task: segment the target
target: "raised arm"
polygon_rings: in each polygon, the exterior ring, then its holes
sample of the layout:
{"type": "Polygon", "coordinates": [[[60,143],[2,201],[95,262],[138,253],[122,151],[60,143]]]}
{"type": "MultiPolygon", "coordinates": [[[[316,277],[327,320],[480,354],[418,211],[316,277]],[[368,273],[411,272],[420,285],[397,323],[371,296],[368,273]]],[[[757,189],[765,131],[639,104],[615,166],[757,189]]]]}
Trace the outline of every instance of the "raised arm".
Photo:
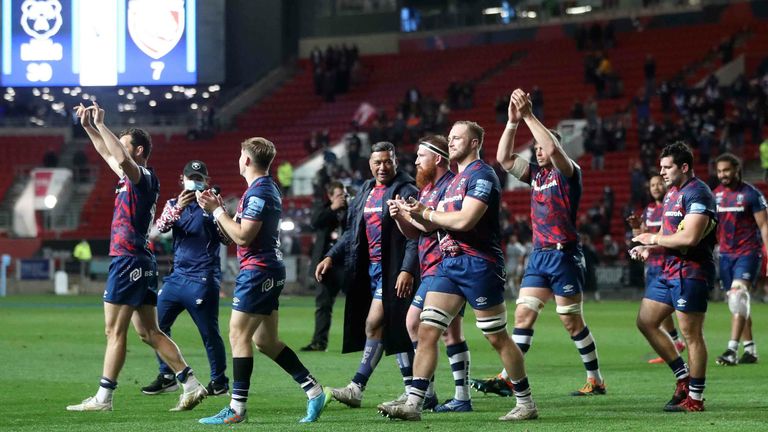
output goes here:
{"type": "Polygon", "coordinates": [[[141,172],[138,165],[129,154],[127,150],[120,141],[104,123],[105,112],[98,104],[94,103],[94,124],[99,133],[108,152],[128,179],[134,184],[138,184],[141,178],[141,172]]]}
{"type": "Polygon", "coordinates": [[[554,167],[564,175],[569,178],[573,175],[574,169],[573,163],[561,146],[555,137],[532,113],[532,103],[529,95],[524,92],[520,89],[516,89],[512,95],[512,99],[515,105],[520,112],[524,121],[531,131],[536,142],[541,145],[542,152],[550,159],[554,167]]]}
{"type": "Polygon", "coordinates": [[[119,178],[123,178],[123,172],[116,160],[107,149],[103,139],[93,123],[94,109],[91,107],[87,108],[81,104],[76,108],[76,114],[98,154],[103,158],[108,165],[119,178]]]}
{"type": "Polygon", "coordinates": [[[522,120],[522,115],[515,105],[511,95],[508,107],[508,121],[499,142],[496,158],[500,165],[506,170],[521,181],[528,182],[530,175],[530,165],[520,155],[514,152],[515,135],[520,121],[522,120]]]}

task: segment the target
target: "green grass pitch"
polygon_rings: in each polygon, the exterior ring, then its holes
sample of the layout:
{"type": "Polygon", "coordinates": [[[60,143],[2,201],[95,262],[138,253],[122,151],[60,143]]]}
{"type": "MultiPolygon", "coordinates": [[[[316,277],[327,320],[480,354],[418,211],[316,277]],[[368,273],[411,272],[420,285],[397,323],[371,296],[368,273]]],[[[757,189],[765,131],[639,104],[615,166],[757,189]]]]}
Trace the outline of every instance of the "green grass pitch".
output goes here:
{"type": "MultiPolygon", "coordinates": [[[[405,424],[378,416],[375,405],[401,394],[402,382],[393,357],[384,357],[368,385],[361,409],[351,409],[332,401],[318,423],[306,425],[296,423],[304,414],[306,398],[290,377],[263,355],[256,355],[249,405],[249,422],[231,428],[247,430],[307,430],[354,431],[383,430],[490,431],[494,430],[567,431],[697,431],[704,430],[747,431],[768,430],[768,374],[765,362],[728,368],[714,365],[714,358],[724,350],[728,338],[730,317],[726,305],[712,302],[705,326],[710,355],[705,395],[707,412],[690,414],[664,413],[660,410],[673,391],[673,378],[667,366],[646,364],[652,352],[633,324],[639,303],[609,301],[585,304],[586,319],[598,343],[601,369],[607,381],[608,395],[575,399],[567,395],[584,383],[585,374],[577,352],[549,304],[538,321],[532,349],[526,357],[527,369],[541,417],[537,420],[514,424],[497,422],[496,418],[511,409],[515,399],[473,393],[474,412],[458,414],[424,414],[422,422],[405,424]]],[[[121,374],[113,412],[79,413],[65,412],[65,405],[76,403],[95,392],[104,350],[103,313],[99,297],[20,296],[0,299],[0,431],[198,431],[230,428],[198,425],[196,419],[216,413],[229,402],[227,397],[209,398],[191,412],[171,413],[179,393],[146,397],[139,392],[157,373],[154,355],[133,332],[129,337],[127,362],[121,374]]],[[[343,302],[340,298],[335,311],[330,348],[327,353],[298,353],[310,370],[326,386],[345,386],[358,366],[359,354],[339,355],[343,302]]],[[[313,298],[282,298],[280,327],[282,339],[296,350],[309,341],[314,321],[313,298]]],[[[172,333],[190,365],[207,381],[208,369],[204,349],[189,316],[182,315],[172,333]]],[[[500,366],[496,356],[475,327],[470,313],[465,328],[472,353],[471,375],[479,378],[497,373],[500,366]]],[[[452,380],[445,356],[441,355],[437,371],[438,397],[442,400],[453,396],[452,380]]],[[[754,304],[753,311],[758,349],[768,350],[765,324],[768,305],[754,304]]],[[[228,302],[222,301],[221,320],[225,341],[229,313],[228,302]]]]}

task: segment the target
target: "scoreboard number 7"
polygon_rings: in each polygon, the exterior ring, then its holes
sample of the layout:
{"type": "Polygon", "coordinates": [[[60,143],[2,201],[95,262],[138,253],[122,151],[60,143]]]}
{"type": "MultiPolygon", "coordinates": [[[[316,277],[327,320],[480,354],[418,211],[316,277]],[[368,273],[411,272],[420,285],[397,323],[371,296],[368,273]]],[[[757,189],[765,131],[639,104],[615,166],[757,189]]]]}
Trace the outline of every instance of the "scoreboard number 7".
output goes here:
{"type": "Polygon", "coordinates": [[[164,71],[165,63],[161,61],[152,61],[150,64],[151,69],[153,70],[152,75],[152,79],[155,80],[160,80],[163,69],[164,71]]]}

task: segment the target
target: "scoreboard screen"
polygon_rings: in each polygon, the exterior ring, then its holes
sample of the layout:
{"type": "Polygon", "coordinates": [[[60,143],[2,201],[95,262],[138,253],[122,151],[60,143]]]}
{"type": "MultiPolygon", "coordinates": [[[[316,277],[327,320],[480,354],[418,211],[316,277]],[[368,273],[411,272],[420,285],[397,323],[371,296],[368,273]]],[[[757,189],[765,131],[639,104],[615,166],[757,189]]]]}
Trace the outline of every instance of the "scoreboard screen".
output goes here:
{"type": "Polygon", "coordinates": [[[196,12],[197,0],[0,0],[2,6],[0,20],[0,52],[0,86],[94,86],[196,84],[198,80],[196,36],[196,12]]]}

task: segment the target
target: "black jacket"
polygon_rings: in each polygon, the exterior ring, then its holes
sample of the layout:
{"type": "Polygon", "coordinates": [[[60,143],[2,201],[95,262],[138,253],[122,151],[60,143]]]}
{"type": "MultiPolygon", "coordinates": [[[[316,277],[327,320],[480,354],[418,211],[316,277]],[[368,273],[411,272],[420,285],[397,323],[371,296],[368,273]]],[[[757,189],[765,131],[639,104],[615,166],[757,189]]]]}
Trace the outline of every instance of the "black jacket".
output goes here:
{"type": "Polygon", "coordinates": [[[341,227],[341,233],[345,230],[346,208],[340,209],[335,211],[330,208],[331,203],[326,200],[324,201],[318,200],[313,206],[311,214],[311,226],[315,234],[311,257],[312,261],[312,271],[328,252],[338,239],[332,239],[332,233],[341,227]]]}
{"type": "MultiPolygon", "coordinates": [[[[412,345],[405,326],[405,318],[412,298],[396,298],[395,285],[399,273],[404,270],[414,276],[414,293],[418,287],[419,277],[418,244],[417,240],[409,240],[400,232],[386,209],[386,201],[398,195],[404,198],[414,197],[419,198],[414,179],[404,172],[398,172],[391,184],[387,187],[383,197],[384,207],[382,214],[382,292],[384,311],[384,330],[383,341],[386,354],[389,355],[410,350],[412,345]]],[[[372,179],[364,183],[348,210],[346,229],[343,236],[326,255],[332,258],[334,268],[343,264],[346,278],[346,299],[343,346],[342,353],[361,351],[366,344],[365,323],[372,299],[372,294],[370,288],[368,246],[363,215],[365,202],[376,181],[372,179]]]]}

